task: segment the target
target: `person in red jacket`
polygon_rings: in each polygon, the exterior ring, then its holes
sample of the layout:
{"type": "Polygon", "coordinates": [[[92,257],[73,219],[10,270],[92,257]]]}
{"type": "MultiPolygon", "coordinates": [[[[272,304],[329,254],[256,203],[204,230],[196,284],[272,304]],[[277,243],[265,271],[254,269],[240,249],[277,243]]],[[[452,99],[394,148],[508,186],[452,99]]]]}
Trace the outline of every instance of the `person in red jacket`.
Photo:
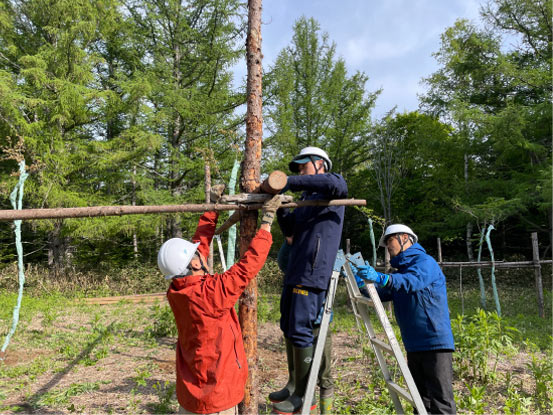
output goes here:
{"type": "Polygon", "coordinates": [[[264,264],[272,242],[270,228],[276,211],[280,205],[280,196],[275,196],[264,204],[261,226],[241,260],[224,273],[209,275],[206,266],[210,243],[216,228],[218,212],[207,212],[202,215],[191,243],[178,238],[172,238],[164,243],[158,254],[158,265],[167,279],[171,279],[171,284],[167,292],[167,297],[175,318],[178,331],[178,341],[176,347],[176,391],[181,413],[222,414],[238,414],[237,404],[243,399],[248,370],[240,326],[234,305],[251,280],[255,277],[264,264]]]}

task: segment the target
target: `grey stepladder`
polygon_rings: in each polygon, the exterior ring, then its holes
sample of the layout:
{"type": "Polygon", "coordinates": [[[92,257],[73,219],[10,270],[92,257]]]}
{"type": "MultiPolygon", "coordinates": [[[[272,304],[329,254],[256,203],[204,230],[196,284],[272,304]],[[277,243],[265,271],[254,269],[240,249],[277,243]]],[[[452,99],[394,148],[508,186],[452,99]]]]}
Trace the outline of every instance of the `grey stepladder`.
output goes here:
{"type": "Polygon", "coordinates": [[[309,414],[321,362],[324,345],[328,331],[336,289],[340,273],[344,273],[347,290],[358,325],[362,322],[368,334],[369,341],[374,351],[382,373],[392,399],[397,414],[405,414],[400,398],[406,399],[421,415],[426,415],[427,413],[417,388],[410,372],[408,366],[376,289],[372,283],[366,284],[370,298],[363,296],[358,287],[350,264],[357,266],[366,265],[360,253],[346,255],[340,249],[336,259],[329,287],[319,333],[302,408],[302,415],[309,414]],[[406,382],[407,390],[398,385],[392,378],[383,352],[387,352],[397,361],[400,372],[406,382]],[[388,343],[377,338],[370,320],[369,311],[373,307],[383,328],[388,343]]]}

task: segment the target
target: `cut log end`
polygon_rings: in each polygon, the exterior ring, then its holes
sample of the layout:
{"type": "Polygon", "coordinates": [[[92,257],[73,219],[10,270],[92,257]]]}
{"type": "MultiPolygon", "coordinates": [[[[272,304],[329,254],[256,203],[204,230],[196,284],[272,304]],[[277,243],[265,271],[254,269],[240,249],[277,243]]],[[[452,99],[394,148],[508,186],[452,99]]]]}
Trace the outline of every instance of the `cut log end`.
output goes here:
{"type": "Polygon", "coordinates": [[[271,173],[268,178],[264,180],[260,187],[261,192],[273,194],[277,194],[286,186],[287,182],[287,176],[284,172],[276,170],[271,173]]]}

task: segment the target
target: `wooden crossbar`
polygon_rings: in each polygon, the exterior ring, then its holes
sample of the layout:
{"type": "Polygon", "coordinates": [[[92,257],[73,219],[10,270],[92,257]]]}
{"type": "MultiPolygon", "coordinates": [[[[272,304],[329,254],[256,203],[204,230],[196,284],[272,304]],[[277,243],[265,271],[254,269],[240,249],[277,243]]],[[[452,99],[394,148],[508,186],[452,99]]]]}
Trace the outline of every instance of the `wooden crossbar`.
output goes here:
{"type": "MultiPolygon", "coordinates": [[[[0,221],[27,220],[67,218],[73,218],[115,216],[138,214],[152,214],[171,213],[194,212],[217,211],[240,210],[257,210],[262,208],[262,203],[213,204],[208,203],[202,204],[193,204],[149,206],[106,206],[63,208],[39,209],[7,210],[0,210],[0,221]]],[[[283,203],[282,208],[294,208],[308,206],[365,206],[367,201],[356,199],[336,199],[334,200],[312,200],[283,203]]]]}

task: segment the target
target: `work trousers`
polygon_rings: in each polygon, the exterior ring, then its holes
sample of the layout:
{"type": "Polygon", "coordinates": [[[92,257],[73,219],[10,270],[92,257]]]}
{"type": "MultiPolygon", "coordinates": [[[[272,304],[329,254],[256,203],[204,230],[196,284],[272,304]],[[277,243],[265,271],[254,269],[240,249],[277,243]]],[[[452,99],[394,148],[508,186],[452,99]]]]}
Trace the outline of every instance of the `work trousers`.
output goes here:
{"type": "Polygon", "coordinates": [[[315,288],[298,285],[284,285],[280,303],[281,318],[280,321],[280,327],[285,337],[289,339],[295,347],[303,348],[313,346],[315,337],[313,331],[317,324],[317,319],[326,299],[326,295],[327,291],[315,288]]]}
{"type": "Polygon", "coordinates": [[[407,352],[408,367],[412,375],[427,412],[430,414],[456,414],[456,405],[454,399],[452,383],[453,379],[452,354],[451,350],[431,350],[433,351],[407,352]]]}

